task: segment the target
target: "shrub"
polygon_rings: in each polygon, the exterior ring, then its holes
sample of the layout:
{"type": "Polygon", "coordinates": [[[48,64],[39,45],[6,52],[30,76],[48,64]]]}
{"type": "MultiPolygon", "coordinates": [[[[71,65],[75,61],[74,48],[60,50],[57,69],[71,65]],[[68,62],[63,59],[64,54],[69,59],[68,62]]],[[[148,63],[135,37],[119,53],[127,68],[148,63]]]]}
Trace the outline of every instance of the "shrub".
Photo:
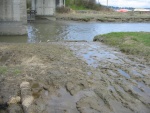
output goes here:
{"type": "Polygon", "coordinates": [[[98,4],[97,5],[96,0],[66,0],[66,6],[68,6],[76,10],[82,10],[86,9],[99,10],[97,11],[102,10],[108,10],[108,8],[101,5],[102,4],[98,4]]]}

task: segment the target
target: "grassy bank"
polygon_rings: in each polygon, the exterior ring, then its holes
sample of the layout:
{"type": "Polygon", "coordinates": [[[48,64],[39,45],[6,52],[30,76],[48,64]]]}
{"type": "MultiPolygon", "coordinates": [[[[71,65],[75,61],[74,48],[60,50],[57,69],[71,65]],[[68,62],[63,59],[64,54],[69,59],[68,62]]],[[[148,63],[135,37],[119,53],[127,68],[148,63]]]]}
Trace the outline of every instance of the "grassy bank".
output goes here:
{"type": "Polygon", "coordinates": [[[90,21],[107,22],[150,22],[150,15],[145,13],[131,12],[126,13],[122,13],[111,11],[102,11],[86,10],[73,10],[72,12],[63,14],[59,13],[56,14],[56,19],[61,20],[65,20],[82,21],[86,21],[86,22],[90,21]]]}
{"type": "Polygon", "coordinates": [[[150,58],[150,33],[148,32],[112,32],[114,33],[110,33],[102,35],[96,36],[94,39],[94,41],[100,41],[105,43],[106,44],[117,47],[123,52],[127,53],[128,54],[132,54],[141,56],[147,59],[148,61],[150,58]]]}

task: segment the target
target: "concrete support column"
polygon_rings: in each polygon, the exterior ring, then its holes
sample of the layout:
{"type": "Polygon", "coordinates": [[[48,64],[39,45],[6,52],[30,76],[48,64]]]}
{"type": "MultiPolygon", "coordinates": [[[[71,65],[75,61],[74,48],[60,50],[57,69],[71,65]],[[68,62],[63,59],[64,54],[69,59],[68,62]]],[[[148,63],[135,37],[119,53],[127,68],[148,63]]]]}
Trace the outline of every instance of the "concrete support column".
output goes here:
{"type": "Polygon", "coordinates": [[[27,15],[26,4],[26,0],[0,0],[0,35],[22,35],[27,34],[27,29],[26,31],[27,25],[27,15]]]}
{"type": "Polygon", "coordinates": [[[64,8],[65,6],[65,0],[64,1],[64,8]]]}
{"type": "Polygon", "coordinates": [[[59,0],[59,7],[65,6],[65,0],[59,0]]]}
{"type": "Polygon", "coordinates": [[[61,6],[63,6],[63,0],[61,0],[61,6]]]}
{"type": "Polygon", "coordinates": [[[65,6],[64,5],[63,0],[59,0],[59,7],[65,6]]]}
{"type": "Polygon", "coordinates": [[[61,7],[61,0],[59,0],[59,7],[61,7]]]}
{"type": "Polygon", "coordinates": [[[31,5],[32,9],[31,7],[32,10],[36,10],[36,1],[35,0],[31,0],[31,5]]]}

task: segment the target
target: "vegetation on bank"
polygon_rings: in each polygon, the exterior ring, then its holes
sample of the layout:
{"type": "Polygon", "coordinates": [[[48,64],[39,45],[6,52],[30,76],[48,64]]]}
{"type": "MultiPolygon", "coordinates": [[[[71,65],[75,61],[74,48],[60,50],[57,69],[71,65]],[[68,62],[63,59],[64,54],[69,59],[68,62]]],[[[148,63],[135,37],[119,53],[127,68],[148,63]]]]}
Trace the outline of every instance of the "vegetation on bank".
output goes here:
{"type": "Polygon", "coordinates": [[[96,3],[96,0],[66,0],[66,7],[58,7],[56,10],[57,12],[55,16],[56,16],[56,19],[65,20],[82,21],[88,22],[89,21],[107,22],[150,22],[150,17],[149,13],[134,12],[132,11],[124,13],[114,11],[113,9],[107,7],[100,4],[96,3]]]}
{"type": "Polygon", "coordinates": [[[106,44],[117,47],[123,52],[128,53],[126,54],[131,54],[143,56],[145,58],[149,60],[150,58],[150,32],[114,32],[112,33],[105,34],[103,35],[99,35],[94,38],[94,41],[98,41],[103,42],[106,44]]]}
{"type": "Polygon", "coordinates": [[[66,0],[66,6],[69,7],[74,10],[96,10],[109,9],[105,7],[100,4],[98,4],[97,5],[96,0],[66,0]]]}
{"type": "Polygon", "coordinates": [[[101,5],[102,4],[97,4],[95,0],[66,0],[65,5],[67,7],[57,7],[56,11],[59,13],[69,13],[74,10],[76,11],[80,10],[84,11],[82,10],[91,10],[102,11],[106,11],[110,10],[110,9],[106,7],[101,5]]]}
{"type": "Polygon", "coordinates": [[[88,4],[95,5],[95,1],[94,0],[92,1],[78,0],[66,0],[66,6],[69,7],[74,10],[86,10],[88,9],[87,5],[88,6],[90,5],[88,4]]]}
{"type": "MultiPolygon", "coordinates": [[[[135,12],[122,13],[111,11],[102,11],[86,10],[77,10],[70,13],[58,13],[54,16],[56,16],[56,19],[62,20],[66,20],[81,21],[86,21],[86,22],[90,21],[107,22],[122,22],[120,23],[125,22],[150,22],[150,15],[146,13],[139,14],[141,13],[135,12]]],[[[61,8],[60,11],[62,11],[61,8]]]]}

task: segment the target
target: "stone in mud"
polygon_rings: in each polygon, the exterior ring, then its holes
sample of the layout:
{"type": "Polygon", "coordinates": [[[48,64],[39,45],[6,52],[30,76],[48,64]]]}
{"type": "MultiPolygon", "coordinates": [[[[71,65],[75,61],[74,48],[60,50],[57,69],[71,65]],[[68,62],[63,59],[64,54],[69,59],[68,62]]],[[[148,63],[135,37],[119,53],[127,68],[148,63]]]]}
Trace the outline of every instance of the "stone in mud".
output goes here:
{"type": "Polygon", "coordinates": [[[32,105],[34,98],[32,95],[31,90],[30,83],[28,82],[22,82],[20,86],[21,90],[21,94],[22,102],[23,109],[25,113],[32,113],[31,105],[32,105]]]}
{"type": "Polygon", "coordinates": [[[20,86],[21,89],[29,89],[30,87],[30,83],[28,82],[22,82],[20,86]]]}
{"type": "Polygon", "coordinates": [[[13,97],[9,100],[8,104],[10,105],[11,104],[17,104],[21,102],[21,98],[18,96],[14,97],[13,97]]]}
{"type": "Polygon", "coordinates": [[[27,108],[30,107],[30,106],[32,103],[34,99],[32,96],[27,96],[24,98],[23,99],[22,105],[27,108]]]}

